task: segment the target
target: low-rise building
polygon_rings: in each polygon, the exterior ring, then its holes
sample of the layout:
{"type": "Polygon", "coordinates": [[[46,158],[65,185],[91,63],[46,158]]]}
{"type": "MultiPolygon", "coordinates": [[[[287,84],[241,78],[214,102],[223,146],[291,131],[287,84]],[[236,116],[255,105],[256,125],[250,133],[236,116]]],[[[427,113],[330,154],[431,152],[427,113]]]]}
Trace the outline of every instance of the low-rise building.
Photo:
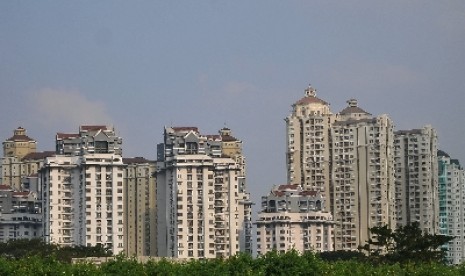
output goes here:
{"type": "Polygon", "coordinates": [[[5,242],[9,240],[24,239],[41,238],[43,234],[42,227],[42,223],[41,202],[36,193],[16,191],[9,186],[5,185],[0,185],[0,242],[5,242]]]}
{"type": "Polygon", "coordinates": [[[293,185],[281,185],[272,189],[268,195],[262,197],[262,209],[259,213],[256,223],[257,229],[257,253],[260,255],[272,250],[283,252],[294,249],[300,252],[311,250],[319,252],[334,250],[334,222],[330,213],[323,211],[325,204],[325,200],[319,191],[310,191],[302,190],[300,185],[295,184],[293,185]]]}

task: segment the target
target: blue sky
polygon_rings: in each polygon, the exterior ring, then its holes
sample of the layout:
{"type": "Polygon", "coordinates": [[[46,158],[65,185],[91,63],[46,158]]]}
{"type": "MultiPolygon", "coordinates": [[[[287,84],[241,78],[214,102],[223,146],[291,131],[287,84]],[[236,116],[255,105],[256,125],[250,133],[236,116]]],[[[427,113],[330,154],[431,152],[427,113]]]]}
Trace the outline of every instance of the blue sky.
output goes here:
{"type": "Polygon", "coordinates": [[[255,202],[274,185],[285,183],[285,124],[283,120],[290,112],[291,104],[300,99],[309,83],[317,88],[319,97],[331,103],[332,112],[339,112],[348,98],[356,98],[362,108],[375,115],[386,113],[393,119],[397,129],[413,129],[430,123],[438,130],[440,147],[465,163],[465,80],[465,1],[459,1],[147,1],[104,1],[0,1],[0,86],[1,100],[0,137],[2,141],[11,136],[14,128],[21,126],[27,128],[30,136],[38,140],[40,151],[53,149],[55,132],[76,132],[80,124],[113,124],[124,140],[124,155],[156,159],[156,143],[162,142],[163,126],[198,126],[203,133],[212,134],[225,125],[231,128],[235,136],[243,140],[248,166],[248,184],[255,202]]]}

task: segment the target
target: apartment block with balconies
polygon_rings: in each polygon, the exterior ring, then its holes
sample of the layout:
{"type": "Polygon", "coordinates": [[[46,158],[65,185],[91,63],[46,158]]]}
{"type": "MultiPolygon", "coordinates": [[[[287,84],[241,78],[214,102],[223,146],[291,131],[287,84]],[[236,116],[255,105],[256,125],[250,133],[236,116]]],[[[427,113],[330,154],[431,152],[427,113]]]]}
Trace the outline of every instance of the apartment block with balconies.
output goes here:
{"type": "Polygon", "coordinates": [[[157,206],[158,256],[192,259],[224,257],[232,256],[239,252],[251,252],[252,243],[251,236],[251,205],[245,184],[245,160],[242,156],[241,142],[230,135],[230,131],[225,129],[218,135],[201,135],[196,127],[165,127],[164,143],[158,145],[157,190],[157,206]]]}
{"type": "Polygon", "coordinates": [[[318,191],[306,191],[302,189],[300,185],[292,184],[294,185],[282,185],[273,188],[271,192],[266,196],[262,197],[262,207],[256,222],[257,246],[257,255],[263,255],[270,251],[275,250],[283,252],[294,249],[300,252],[310,251],[321,252],[334,250],[334,222],[330,213],[322,210],[325,200],[318,191]]]}

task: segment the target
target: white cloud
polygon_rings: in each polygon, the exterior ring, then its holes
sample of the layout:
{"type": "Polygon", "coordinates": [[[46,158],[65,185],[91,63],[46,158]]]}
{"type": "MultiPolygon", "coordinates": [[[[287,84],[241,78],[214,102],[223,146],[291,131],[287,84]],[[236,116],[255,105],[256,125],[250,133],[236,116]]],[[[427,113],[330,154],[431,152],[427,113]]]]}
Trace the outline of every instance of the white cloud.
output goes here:
{"type": "Polygon", "coordinates": [[[83,94],[76,90],[52,89],[48,88],[40,90],[34,94],[31,111],[32,109],[39,124],[49,127],[53,127],[71,129],[77,129],[79,125],[92,124],[111,124],[113,121],[108,113],[104,103],[87,99],[83,94]]]}

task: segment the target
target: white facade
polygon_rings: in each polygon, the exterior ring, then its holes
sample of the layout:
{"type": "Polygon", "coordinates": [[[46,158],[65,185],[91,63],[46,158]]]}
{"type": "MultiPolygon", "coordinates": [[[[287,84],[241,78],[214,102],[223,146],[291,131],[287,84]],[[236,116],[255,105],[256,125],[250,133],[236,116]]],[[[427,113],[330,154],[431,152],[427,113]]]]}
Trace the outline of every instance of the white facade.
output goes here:
{"type": "Polygon", "coordinates": [[[122,159],[122,139],[115,135],[114,129],[106,126],[92,125],[88,126],[80,126],[78,134],[71,134],[57,133],[56,138],[56,156],[46,158],[43,166],[39,172],[39,185],[43,187],[44,229],[45,241],[61,245],[104,246],[116,254],[124,251],[124,212],[123,185],[124,165],[122,159]]]}
{"type": "Polygon", "coordinates": [[[47,158],[45,164],[40,173],[40,180],[44,188],[43,193],[44,219],[44,233],[46,242],[62,245],[72,245],[95,246],[99,244],[109,248],[115,255],[124,250],[123,232],[123,164],[120,156],[116,156],[112,154],[95,154],[83,156],[57,156],[47,158]]]}
{"type": "Polygon", "coordinates": [[[357,106],[357,101],[352,99],[348,101],[349,106],[337,114],[336,120],[331,126],[331,150],[332,170],[331,174],[332,188],[332,210],[335,221],[335,238],[336,250],[357,250],[359,246],[364,245],[370,237],[369,228],[386,225],[391,228],[395,227],[394,196],[394,163],[393,140],[393,123],[386,114],[374,117],[357,106]]]}
{"type": "Polygon", "coordinates": [[[272,250],[276,250],[282,253],[292,249],[302,252],[311,250],[317,252],[330,251],[334,250],[334,222],[330,213],[322,211],[322,207],[324,204],[324,199],[318,192],[310,191],[303,191],[299,185],[281,185],[271,191],[269,195],[262,197],[262,209],[259,213],[256,223],[257,229],[257,255],[263,255],[272,250]]]}
{"type": "MultiPolygon", "coordinates": [[[[328,103],[316,97],[316,90],[310,86],[305,91],[305,96],[301,99],[292,105],[293,109],[291,114],[286,118],[287,144],[286,159],[288,178],[287,183],[301,185],[305,190],[320,191],[324,197],[329,198],[330,188],[330,174],[329,131],[333,117],[328,103]]],[[[330,204],[329,199],[326,203],[325,210],[329,212],[330,204]]]]}
{"type": "Polygon", "coordinates": [[[157,178],[157,203],[158,255],[162,257],[170,257],[191,259],[204,258],[226,257],[234,255],[239,252],[251,252],[251,204],[245,188],[245,176],[242,170],[243,164],[229,157],[222,157],[222,135],[212,136],[199,135],[197,128],[166,128],[165,133],[165,143],[160,145],[158,154],[159,158],[157,178]]]}
{"type": "Polygon", "coordinates": [[[421,129],[405,130],[395,131],[395,138],[396,198],[396,214],[397,226],[404,226],[414,222],[418,222],[421,229],[431,234],[435,234],[439,233],[439,218],[438,175],[437,142],[437,135],[435,130],[430,126],[426,126],[421,129]]]}

